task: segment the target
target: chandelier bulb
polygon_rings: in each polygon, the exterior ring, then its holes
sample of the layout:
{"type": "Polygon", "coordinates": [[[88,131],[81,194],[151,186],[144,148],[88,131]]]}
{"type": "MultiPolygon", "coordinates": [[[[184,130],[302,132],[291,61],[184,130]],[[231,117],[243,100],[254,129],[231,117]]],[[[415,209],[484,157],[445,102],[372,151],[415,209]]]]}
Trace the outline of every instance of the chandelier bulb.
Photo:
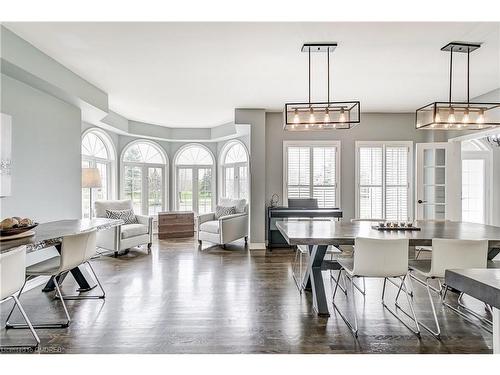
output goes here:
{"type": "Polygon", "coordinates": [[[295,109],[294,112],[294,118],[293,122],[295,123],[299,123],[300,122],[299,119],[298,109],[295,109]]]}
{"type": "Polygon", "coordinates": [[[441,122],[440,113],[439,115],[439,110],[437,110],[435,115],[434,122],[439,123],[437,122],[441,122]]]}
{"type": "Polygon", "coordinates": [[[309,122],[312,123],[316,122],[315,121],[315,117],[313,108],[311,106],[310,111],[309,122]]]}
{"type": "Polygon", "coordinates": [[[340,111],[339,122],[345,122],[346,120],[344,108],[341,108],[340,111]]]}
{"type": "Polygon", "coordinates": [[[329,109],[327,107],[325,110],[324,122],[327,123],[331,122],[330,121],[329,109]]]}
{"type": "Polygon", "coordinates": [[[466,109],[464,113],[464,115],[462,119],[462,123],[466,124],[469,123],[470,120],[469,115],[469,109],[466,109]]]}
{"type": "Polygon", "coordinates": [[[450,108],[449,110],[448,123],[450,123],[451,124],[456,122],[456,120],[454,112],[455,112],[453,108],[450,108]]]}
{"type": "Polygon", "coordinates": [[[479,112],[478,119],[477,117],[476,123],[480,124],[484,123],[484,109],[481,109],[479,112]]]}

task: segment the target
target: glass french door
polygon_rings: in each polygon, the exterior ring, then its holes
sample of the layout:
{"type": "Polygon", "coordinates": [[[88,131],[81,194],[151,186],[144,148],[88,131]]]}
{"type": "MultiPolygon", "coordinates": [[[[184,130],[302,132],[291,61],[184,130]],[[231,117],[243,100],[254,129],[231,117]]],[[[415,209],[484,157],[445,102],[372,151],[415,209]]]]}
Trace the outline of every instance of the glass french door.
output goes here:
{"type": "Polygon", "coordinates": [[[223,169],[224,176],[223,185],[224,190],[223,195],[226,198],[244,199],[248,199],[248,170],[247,163],[240,164],[233,164],[228,166],[224,166],[223,169]]]}
{"type": "Polygon", "coordinates": [[[165,186],[164,167],[151,165],[137,164],[125,164],[123,169],[124,173],[124,178],[123,195],[127,198],[131,200],[134,212],[139,214],[155,216],[165,208],[164,204],[165,186]]]}
{"type": "Polygon", "coordinates": [[[214,195],[213,188],[213,167],[200,167],[196,166],[182,167],[178,166],[177,169],[177,208],[181,211],[193,211],[199,214],[213,212],[214,195]]]}
{"type": "Polygon", "coordinates": [[[416,175],[416,216],[417,220],[460,220],[460,196],[461,186],[460,182],[461,178],[460,174],[461,168],[459,143],[455,144],[444,142],[437,142],[433,143],[417,143],[416,175]]]}
{"type": "Polygon", "coordinates": [[[110,178],[109,174],[110,170],[110,163],[106,161],[91,159],[82,158],[82,168],[96,168],[99,170],[101,181],[101,188],[93,188],[92,193],[92,203],[90,200],[90,189],[86,188],[82,189],[82,212],[83,218],[90,218],[90,209],[93,209],[95,201],[109,199],[110,197],[109,195],[110,191],[109,187],[110,183],[110,178]]]}
{"type": "Polygon", "coordinates": [[[484,224],[486,220],[485,210],[486,206],[486,178],[485,167],[486,163],[485,159],[478,158],[476,159],[462,159],[462,221],[484,224]]]}
{"type": "Polygon", "coordinates": [[[178,168],[178,175],[177,179],[178,189],[178,209],[181,211],[193,211],[193,172],[192,168],[178,168]]]}

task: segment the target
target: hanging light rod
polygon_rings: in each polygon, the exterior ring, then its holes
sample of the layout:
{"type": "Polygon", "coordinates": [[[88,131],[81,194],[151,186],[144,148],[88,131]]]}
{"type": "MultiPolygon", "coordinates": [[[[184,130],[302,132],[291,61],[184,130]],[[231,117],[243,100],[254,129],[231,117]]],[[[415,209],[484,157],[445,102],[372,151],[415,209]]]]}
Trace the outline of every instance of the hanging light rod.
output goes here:
{"type": "Polygon", "coordinates": [[[360,122],[360,101],[331,101],[330,78],[330,55],[339,45],[335,42],[316,42],[312,43],[305,43],[300,50],[308,54],[308,102],[297,102],[285,104],[284,117],[284,129],[297,131],[312,130],[343,129],[349,129],[360,122]],[[327,75],[327,101],[311,101],[311,53],[326,53],[327,75]]]}
{"type": "Polygon", "coordinates": [[[480,130],[489,128],[500,127],[500,103],[486,103],[470,102],[470,53],[481,47],[481,43],[459,42],[449,42],[440,51],[449,52],[450,57],[449,70],[449,92],[448,101],[437,101],[420,108],[416,112],[416,121],[415,125],[417,129],[444,130],[480,130]],[[452,97],[453,79],[453,59],[454,53],[462,53],[467,55],[466,84],[466,99],[462,101],[453,101],[452,97]]]}

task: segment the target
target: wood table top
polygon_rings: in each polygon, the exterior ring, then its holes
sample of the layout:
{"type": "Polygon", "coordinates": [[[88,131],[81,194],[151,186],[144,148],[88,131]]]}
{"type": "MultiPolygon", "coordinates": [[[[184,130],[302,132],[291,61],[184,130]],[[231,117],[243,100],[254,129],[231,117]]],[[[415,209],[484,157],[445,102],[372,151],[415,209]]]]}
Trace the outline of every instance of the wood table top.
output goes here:
{"type": "Polygon", "coordinates": [[[348,222],[342,221],[306,219],[302,220],[281,220],[276,222],[276,226],[290,245],[353,245],[356,237],[364,237],[378,239],[390,239],[409,238],[410,246],[423,245],[431,245],[434,238],[480,240],[489,239],[489,248],[500,247],[500,227],[472,223],[445,221],[441,222],[425,221],[416,221],[414,225],[422,229],[418,231],[380,231],[372,228],[373,222],[348,222]]]}
{"type": "Polygon", "coordinates": [[[29,237],[11,240],[2,240],[0,243],[0,254],[22,245],[26,245],[28,253],[34,251],[59,244],[64,236],[81,233],[92,229],[103,230],[124,224],[122,220],[109,219],[105,218],[93,218],[95,219],[66,220],[54,221],[40,224],[34,229],[35,235],[29,237]]]}

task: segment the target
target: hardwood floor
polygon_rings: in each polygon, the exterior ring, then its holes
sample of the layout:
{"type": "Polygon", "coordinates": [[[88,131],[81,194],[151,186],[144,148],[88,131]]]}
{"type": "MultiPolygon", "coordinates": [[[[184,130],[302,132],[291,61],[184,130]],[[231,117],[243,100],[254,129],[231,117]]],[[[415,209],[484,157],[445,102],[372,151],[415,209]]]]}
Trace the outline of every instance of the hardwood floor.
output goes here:
{"type": "MultiPolygon", "coordinates": [[[[242,242],[228,245],[226,251],[219,247],[199,249],[194,239],[155,240],[151,256],[141,249],[133,249],[126,255],[117,258],[102,256],[92,263],[106,291],[106,301],[96,300],[67,301],[73,321],[68,329],[37,330],[42,342],[41,353],[62,353],[491,353],[492,339],[490,334],[473,326],[437,303],[438,314],[442,327],[442,341],[438,341],[424,330],[420,340],[383,308],[380,302],[382,280],[367,280],[367,294],[365,300],[358,292],[357,297],[359,336],[356,341],[343,321],[330,304],[331,318],[318,318],[312,311],[309,292],[299,295],[291,276],[291,265],[294,255],[290,250],[275,250],[271,252],[245,250],[242,242]]],[[[33,322],[63,318],[61,302],[52,300],[53,293],[41,293],[41,286],[22,294],[21,301],[33,322]]],[[[11,305],[9,301],[1,305],[2,328],[0,334],[3,346],[28,342],[31,338],[26,330],[5,330],[3,324],[11,305]]],[[[433,324],[425,289],[416,286],[417,315],[426,323],[433,324]]],[[[69,276],[63,285],[63,291],[73,293],[76,285],[69,276]]],[[[324,271],[325,284],[331,299],[329,273],[324,271]]],[[[467,300],[478,311],[484,311],[484,307],[479,303],[467,300]]],[[[395,288],[390,286],[389,298],[394,295],[395,288]]],[[[20,315],[15,313],[15,321],[19,321],[20,315]]]]}

